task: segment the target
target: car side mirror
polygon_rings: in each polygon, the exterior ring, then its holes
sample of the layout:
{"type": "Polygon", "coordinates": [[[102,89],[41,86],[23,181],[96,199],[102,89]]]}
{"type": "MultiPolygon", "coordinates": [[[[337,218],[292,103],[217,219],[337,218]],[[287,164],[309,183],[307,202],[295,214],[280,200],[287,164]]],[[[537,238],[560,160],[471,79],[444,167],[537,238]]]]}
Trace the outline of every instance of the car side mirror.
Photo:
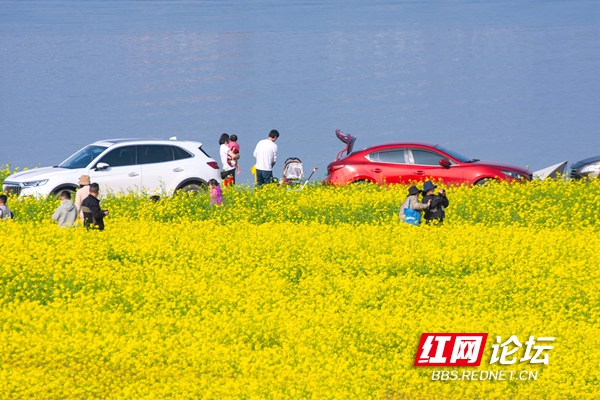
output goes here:
{"type": "Polygon", "coordinates": [[[447,159],[441,159],[439,162],[439,163],[442,167],[447,169],[450,168],[451,164],[449,160],[447,159]]]}
{"type": "Polygon", "coordinates": [[[100,163],[97,164],[95,170],[97,171],[104,170],[110,167],[109,164],[100,162],[100,163]]]}

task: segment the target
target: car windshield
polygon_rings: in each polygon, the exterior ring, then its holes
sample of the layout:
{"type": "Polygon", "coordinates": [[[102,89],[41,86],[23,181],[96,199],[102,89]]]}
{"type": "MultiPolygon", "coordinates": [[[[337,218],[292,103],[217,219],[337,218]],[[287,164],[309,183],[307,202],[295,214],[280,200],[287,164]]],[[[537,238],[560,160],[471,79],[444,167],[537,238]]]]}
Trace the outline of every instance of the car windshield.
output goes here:
{"type": "Polygon", "coordinates": [[[447,149],[439,145],[435,145],[434,147],[447,154],[459,161],[462,162],[470,162],[479,161],[477,160],[468,158],[456,152],[447,149]]]}
{"type": "Polygon", "coordinates": [[[63,168],[74,169],[84,168],[88,165],[103,152],[105,151],[107,147],[93,145],[89,145],[76,153],[59,165],[59,167],[63,168]]]}

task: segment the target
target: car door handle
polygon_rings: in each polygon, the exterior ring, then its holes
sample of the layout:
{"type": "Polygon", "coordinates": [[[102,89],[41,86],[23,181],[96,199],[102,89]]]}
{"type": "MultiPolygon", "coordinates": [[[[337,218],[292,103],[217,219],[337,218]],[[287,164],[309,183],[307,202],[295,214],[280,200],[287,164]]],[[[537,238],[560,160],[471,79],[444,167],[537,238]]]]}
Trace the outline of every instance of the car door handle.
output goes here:
{"type": "Polygon", "coordinates": [[[379,168],[374,168],[376,169],[372,169],[371,171],[377,173],[381,173],[383,170],[379,168]]]}
{"type": "Polygon", "coordinates": [[[130,177],[135,177],[139,175],[139,174],[135,172],[132,172],[127,175],[130,177]]]}
{"type": "Polygon", "coordinates": [[[176,167],[178,168],[173,169],[173,172],[180,172],[184,171],[184,169],[180,167],[176,167]]]}
{"type": "Polygon", "coordinates": [[[425,174],[424,171],[415,171],[414,174],[417,175],[423,175],[425,174]]]}

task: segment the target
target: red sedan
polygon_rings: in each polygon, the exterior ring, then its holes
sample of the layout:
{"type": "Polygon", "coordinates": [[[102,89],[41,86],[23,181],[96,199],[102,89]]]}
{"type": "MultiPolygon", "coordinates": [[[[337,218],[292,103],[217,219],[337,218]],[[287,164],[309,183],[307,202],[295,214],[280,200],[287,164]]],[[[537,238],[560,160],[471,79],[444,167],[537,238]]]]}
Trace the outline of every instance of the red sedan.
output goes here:
{"type": "Polygon", "coordinates": [[[348,145],[339,153],[336,160],[328,165],[326,178],[323,183],[329,184],[340,185],[357,182],[371,182],[381,184],[407,183],[427,180],[442,181],[447,184],[481,184],[490,179],[507,181],[532,179],[531,173],[525,169],[514,165],[468,158],[438,145],[420,142],[408,142],[384,144],[371,147],[360,151],[352,152],[355,137],[335,131],[339,138],[348,145]],[[342,159],[344,152],[348,155],[342,159]]]}

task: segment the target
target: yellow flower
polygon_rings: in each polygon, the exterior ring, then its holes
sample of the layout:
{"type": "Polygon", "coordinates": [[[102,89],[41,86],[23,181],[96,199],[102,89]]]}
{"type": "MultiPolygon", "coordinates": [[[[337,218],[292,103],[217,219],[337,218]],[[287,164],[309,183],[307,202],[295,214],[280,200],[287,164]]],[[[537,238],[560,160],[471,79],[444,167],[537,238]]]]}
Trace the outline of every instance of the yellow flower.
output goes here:
{"type": "Polygon", "coordinates": [[[397,212],[408,188],[401,186],[380,187],[368,185],[340,188],[311,185],[300,191],[271,184],[258,191],[243,186],[229,189],[222,209],[210,208],[208,193],[184,194],[155,202],[134,194],[103,198],[103,208],[111,209],[104,232],[58,229],[49,218],[59,202],[52,199],[9,198],[15,220],[1,222],[0,313],[0,383],[2,398],[307,398],[591,398],[596,394],[600,356],[600,274],[596,263],[599,246],[600,180],[590,181],[536,181],[520,185],[497,184],[479,188],[448,187],[449,205],[444,225],[415,227],[398,223],[397,212]],[[480,370],[514,369],[538,372],[536,381],[431,381],[431,368],[412,367],[419,339],[423,332],[489,332],[489,336],[480,370]],[[496,335],[506,339],[513,335],[524,341],[531,335],[556,337],[548,365],[523,363],[510,367],[488,364],[496,335]]]}

